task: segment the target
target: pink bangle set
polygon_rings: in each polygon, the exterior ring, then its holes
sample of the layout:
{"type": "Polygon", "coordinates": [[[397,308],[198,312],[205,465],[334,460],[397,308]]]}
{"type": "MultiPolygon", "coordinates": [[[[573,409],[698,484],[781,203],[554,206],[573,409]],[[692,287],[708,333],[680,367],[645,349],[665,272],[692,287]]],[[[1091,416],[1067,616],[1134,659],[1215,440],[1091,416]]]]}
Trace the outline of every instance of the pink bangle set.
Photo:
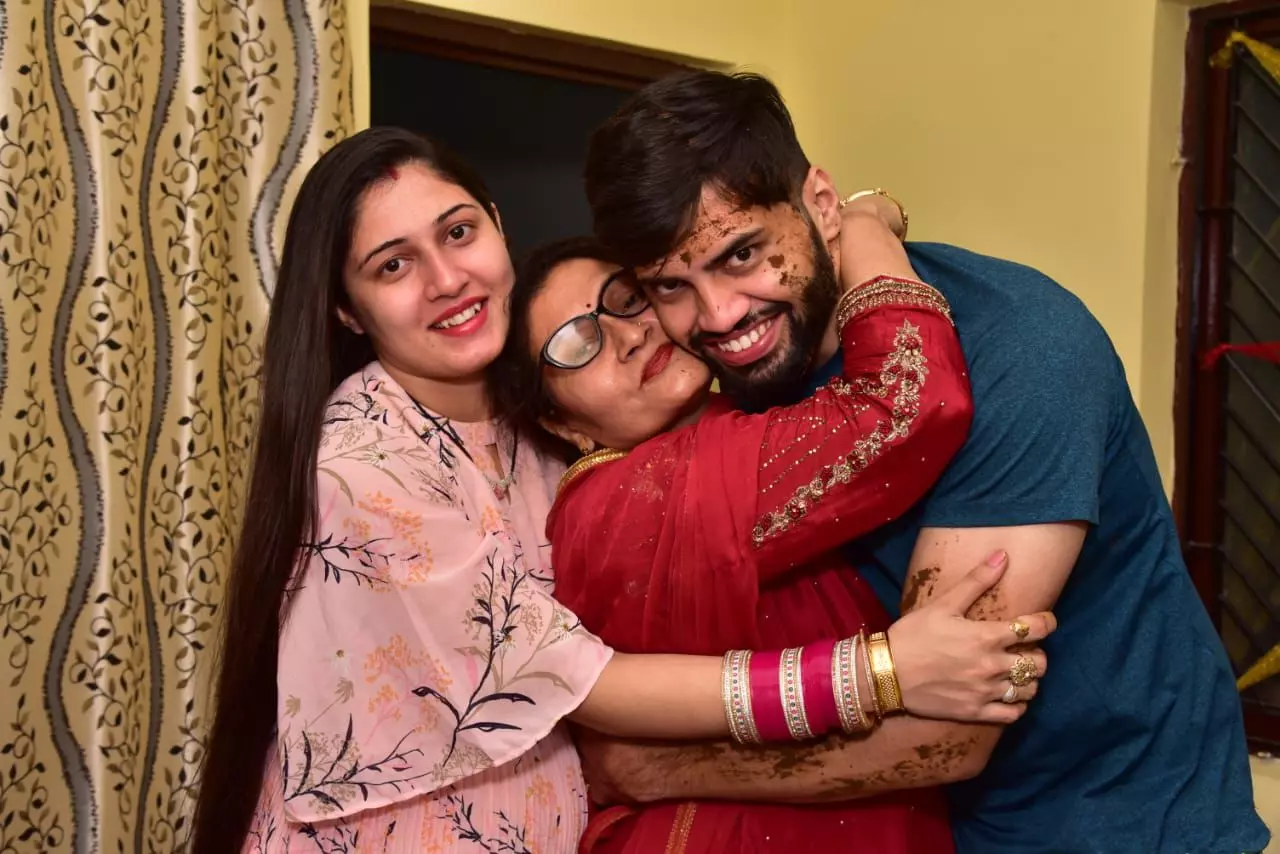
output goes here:
{"type": "Polygon", "coordinates": [[[868,686],[875,686],[867,654],[859,655],[859,648],[867,646],[863,631],[857,635],[837,642],[825,641],[788,649],[759,652],[737,650],[726,653],[722,667],[722,695],[730,734],[736,742],[747,744],[809,740],[839,729],[851,734],[871,729],[880,715],[873,688],[870,700],[877,713],[869,717],[862,708],[859,670],[863,671],[868,686]]]}

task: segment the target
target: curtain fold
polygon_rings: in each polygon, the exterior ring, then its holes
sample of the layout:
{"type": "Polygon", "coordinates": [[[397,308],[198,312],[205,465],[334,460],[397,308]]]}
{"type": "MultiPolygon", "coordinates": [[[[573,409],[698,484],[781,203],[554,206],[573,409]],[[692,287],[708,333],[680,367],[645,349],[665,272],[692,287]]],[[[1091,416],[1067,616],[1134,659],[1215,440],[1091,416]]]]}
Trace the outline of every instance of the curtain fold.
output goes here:
{"type": "Polygon", "coordinates": [[[207,686],[257,417],[257,380],[266,314],[288,210],[303,174],[325,149],[352,131],[351,66],[344,0],[11,0],[0,7],[0,595],[0,851],[179,851],[185,847],[208,711],[207,686]]]}

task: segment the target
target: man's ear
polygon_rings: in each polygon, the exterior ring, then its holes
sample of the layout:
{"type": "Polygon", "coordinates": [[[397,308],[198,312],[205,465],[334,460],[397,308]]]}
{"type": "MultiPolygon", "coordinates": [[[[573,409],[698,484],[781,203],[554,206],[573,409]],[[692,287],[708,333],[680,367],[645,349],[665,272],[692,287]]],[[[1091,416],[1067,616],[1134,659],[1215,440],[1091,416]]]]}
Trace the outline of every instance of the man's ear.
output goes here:
{"type": "Polygon", "coordinates": [[[340,305],[336,310],[337,317],[341,323],[354,333],[358,335],[364,335],[364,330],[353,314],[340,305]]]}
{"type": "Polygon", "coordinates": [[[841,230],[842,220],[840,210],[840,199],[835,186],[829,175],[821,168],[814,166],[809,169],[802,191],[802,201],[823,242],[829,244],[838,239],[841,230]]]}
{"type": "Polygon", "coordinates": [[[596,449],[596,442],[586,435],[552,419],[539,419],[540,426],[548,432],[566,441],[578,448],[584,455],[590,453],[596,449]]]}

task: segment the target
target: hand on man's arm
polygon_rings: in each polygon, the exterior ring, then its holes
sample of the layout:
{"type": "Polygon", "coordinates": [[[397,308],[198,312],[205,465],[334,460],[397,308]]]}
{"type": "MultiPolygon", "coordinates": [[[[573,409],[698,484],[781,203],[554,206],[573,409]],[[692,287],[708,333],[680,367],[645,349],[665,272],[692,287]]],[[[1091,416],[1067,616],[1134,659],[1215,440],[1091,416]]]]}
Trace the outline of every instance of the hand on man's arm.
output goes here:
{"type": "MultiPolygon", "coordinates": [[[[1052,609],[1079,555],[1088,526],[1083,521],[1009,527],[975,528],[924,528],[919,535],[904,588],[902,606],[903,614],[919,607],[956,582],[963,574],[956,562],[973,559],[995,548],[1005,548],[1010,556],[1009,568],[1000,582],[974,604],[967,615],[972,619],[992,621],[1011,621],[1021,614],[1052,609]]],[[[948,723],[947,739],[973,743],[966,757],[966,777],[975,775],[983,769],[1004,727],[948,723]]],[[[1016,659],[1012,652],[1007,663],[1011,666],[1016,659]]]]}
{"type": "MultiPolygon", "coordinates": [[[[970,778],[983,770],[1003,727],[922,719],[904,715],[889,718],[871,732],[857,737],[835,737],[814,743],[751,747],[724,742],[696,744],[660,744],[613,739],[584,732],[578,743],[593,800],[603,803],[688,798],[706,798],[786,802],[815,802],[853,799],[903,789],[945,784],[970,778]]],[[[1058,523],[1000,528],[925,528],[918,538],[904,590],[904,612],[917,608],[947,589],[992,551],[1002,548],[1009,552],[1010,564],[1002,580],[970,609],[971,618],[1002,621],[1052,608],[1078,556],[1087,527],[1084,523],[1058,523]]]]}

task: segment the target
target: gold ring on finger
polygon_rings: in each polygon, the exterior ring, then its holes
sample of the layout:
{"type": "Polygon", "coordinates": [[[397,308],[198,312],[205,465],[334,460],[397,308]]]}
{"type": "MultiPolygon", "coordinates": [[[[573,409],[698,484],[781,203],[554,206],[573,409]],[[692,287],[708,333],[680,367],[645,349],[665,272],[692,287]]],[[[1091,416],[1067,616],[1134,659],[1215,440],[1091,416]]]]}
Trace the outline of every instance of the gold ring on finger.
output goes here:
{"type": "Polygon", "coordinates": [[[1038,669],[1034,661],[1030,657],[1020,655],[1010,668],[1008,677],[1012,686],[1020,687],[1028,684],[1038,677],[1038,669]]]}
{"type": "Polygon", "coordinates": [[[1019,698],[1018,693],[1018,687],[1011,683],[1001,698],[1001,701],[1007,704],[1012,704],[1017,703],[1019,698]]]}
{"type": "Polygon", "coordinates": [[[1031,628],[1029,624],[1020,619],[1016,619],[1010,624],[1010,628],[1018,641],[1025,641],[1029,635],[1031,628]]]}

